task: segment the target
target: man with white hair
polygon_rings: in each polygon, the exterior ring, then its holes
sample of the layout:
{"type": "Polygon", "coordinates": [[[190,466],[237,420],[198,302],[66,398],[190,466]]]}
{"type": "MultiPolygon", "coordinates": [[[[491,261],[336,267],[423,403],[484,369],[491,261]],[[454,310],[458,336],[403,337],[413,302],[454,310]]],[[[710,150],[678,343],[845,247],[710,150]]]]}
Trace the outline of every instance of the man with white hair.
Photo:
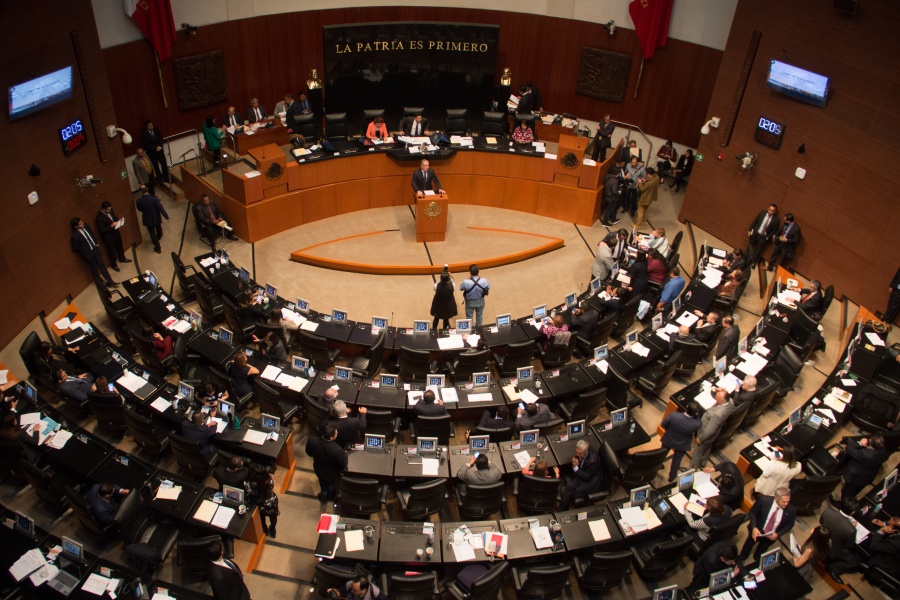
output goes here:
{"type": "Polygon", "coordinates": [[[774,497],[763,495],[759,496],[749,513],[748,537],[740,552],[740,562],[745,562],[753,546],[757,546],[754,557],[757,562],[760,556],[780,537],[790,532],[793,527],[796,516],[796,508],[790,505],[791,493],[788,487],[780,487],[775,490],[774,497]]]}
{"type": "Polygon", "coordinates": [[[739,385],[739,387],[733,398],[733,402],[736,408],[745,403],[754,403],[760,394],[757,388],[757,378],[751,375],[747,375],[739,385]]]}
{"type": "Polygon", "coordinates": [[[350,417],[348,408],[345,402],[341,400],[335,400],[333,405],[332,414],[333,418],[327,421],[326,423],[333,426],[337,429],[338,433],[336,441],[341,448],[345,447],[347,443],[357,442],[359,431],[365,431],[366,425],[366,416],[367,409],[364,407],[360,407],[358,417],[350,417]]]}
{"type": "Polygon", "coordinates": [[[581,439],[576,443],[575,454],[572,460],[573,475],[569,477],[562,494],[560,506],[561,510],[568,510],[576,496],[583,496],[598,490],[602,482],[603,475],[601,458],[585,439],[581,439]]]}

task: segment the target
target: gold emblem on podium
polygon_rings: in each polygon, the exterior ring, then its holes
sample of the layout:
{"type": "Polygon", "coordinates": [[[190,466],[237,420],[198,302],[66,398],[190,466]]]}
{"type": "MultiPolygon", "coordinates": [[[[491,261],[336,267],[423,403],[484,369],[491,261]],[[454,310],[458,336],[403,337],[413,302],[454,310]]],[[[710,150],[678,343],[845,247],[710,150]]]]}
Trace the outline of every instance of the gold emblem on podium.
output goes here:
{"type": "Polygon", "coordinates": [[[266,178],[270,180],[277,180],[283,175],[284,171],[280,164],[276,163],[272,163],[268,169],[265,174],[266,178]]]}
{"type": "Polygon", "coordinates": [[[430,202],[425,208],[425,215],[432,218],[439,216],[441,214],[441,210],[440,205],[436,202],[430,202]]]}
{"type": "Polygon", "coordinates": [[[569,152],[559,158],[560,164],[564,167],[568,169],[574,169],[580,166],[580,161],[577,156],[573,152],[569,152]]]}

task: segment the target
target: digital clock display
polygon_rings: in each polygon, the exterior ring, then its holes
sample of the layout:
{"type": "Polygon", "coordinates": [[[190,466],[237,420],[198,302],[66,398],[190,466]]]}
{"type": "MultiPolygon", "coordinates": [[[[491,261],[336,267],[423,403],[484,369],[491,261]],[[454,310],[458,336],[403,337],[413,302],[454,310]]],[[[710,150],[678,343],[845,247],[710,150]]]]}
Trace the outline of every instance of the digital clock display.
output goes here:
{"type": "Polygon", "coordinates": [[[760,117],[754,135],[754,139],[758,142],[777,150],[781,146],[784,129],[784,125],[771,120],[764,117],[760,117]]]}
{"type": "Polygon", "coordinates": [[[63,151],[66,156],[70,155],[73,152],[86,144],[87,140],[86,132],[81,119],[77,119],[69,125],[60,129],[59,133],[63,151]]]}

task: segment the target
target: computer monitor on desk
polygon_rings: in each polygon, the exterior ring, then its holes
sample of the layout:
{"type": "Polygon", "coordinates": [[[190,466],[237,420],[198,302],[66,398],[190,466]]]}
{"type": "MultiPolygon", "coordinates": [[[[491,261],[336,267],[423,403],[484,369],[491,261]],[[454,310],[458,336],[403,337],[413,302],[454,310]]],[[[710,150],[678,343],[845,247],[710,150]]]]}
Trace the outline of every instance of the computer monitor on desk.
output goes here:
{"type": "Polygon", "coordinates": [[[23,386],[26,397],[33,402],[37,402],[37,392],[36,387],[29,382],[24,380],[23,386]]]}
{"type": "Polygon", "coordinates": [[[233,403],[226,400],[218,400],[218,413],[222,413],[219,416],[223,418],[226,416],[233,416],[235,413],[235,407],[233,403]]]}
{"type": "Polygon", "coordinates": [[[614,427],[626,424],[628,421],[628,407],[616,410],[615,410],[610,413],[611,421],[611,425],[614,427]]]}
{"type": "Polygon", "coordinates": [[[239,278],[241,283],[246,285],[249,284],[250,276],[250,272],[246,268],[242,267],[240,269],[239,278]]]}
{"type": "Polygon", "coordinates": [[[489,388],[490,384],[490,372],[479,372],[477,373],[473,373],[472,378],[473,387],[476,389],[485,389],[489,388]]]}
{"type": "Polygon", "coordinates": [[[608,354],[608,345],[604,344],[605,345],[599,346],[594,348],[593,354],[595,363],[607,360],[608,354]]]}
{"type": "Polygon", "coordinates": [[[590,291],[591,295],[594,295],[600,291],[602,284],[601,279],[593,278],[590,283],[590,291]]]}
{"type": "Polygon", "coordinates": [[[153,271],[149,271],[148,276],[148,282],[151,287],[155,289],[157,287],[158,283],[158,279],[153,271]]]}
{"type": "Polygon", "coordinates": [[[673,585],[660,588],[656,588],[653,592],[652,600],[677,600],[677,596],[679,588],[679,585],[673,585]]]}
{"type": "Polygon", "coordinates": [[[298,297],[296,303],[297,312],[301,313],[305,315],[309,314],[310,308],[310,302],[307,300],[298,297]]]}
{"type": "Polygon", "coordinates": [[[399,379],[399,375],[389,374],[380,374],[380,387],[388,389],[395,389],[398,387],[399,379]]]}
{"type": "Polygon", "coordinates": [[[442,374],[428,374],[426,380],[426,388],[432,387],[440,389],[446,387],[445,381],[446,376],[442,374]]]}
{"type": "Polygon", "coordinates": [[[365,450],[376,451],[383,451],[385,447],[385,436],[377,434],[369,434],[365,434],[364,446],[365,450]]]}
{"type": "Polygon", "coordinates": [[[503,328],[510,327],[511,323],[511,313],[505,313],[507,314],[497,315],[496,320],[496,324],[498,328],[503,328]]]}
{"type": "Polygon", "coordinates": [[[481,452],[486,452],[489,450],[490,436],[486,435],[472,436],[470,434],[469,441],[469,447],[470,453],[481,452]]]}
{"type": "Polygon", "coordinates": [[[469,334],[472,330],[472,325],[470,319],[456,319],[455,324],[456,330],[458,334],[469,334]]]}
{"type": "Polygon", "coordinates": [[[292,366],[293,370],[301,372],[306,373],[310,365],[309,360],[303,357],[296,355],[292,355],[292,366]]]}
{"type": "Polygon", "coordinates": [[[584,419],[580,420],[574,421],[567,424],[567,435],[570,440],[582,437],[585,435],[586,429],[586,423],[584,419]]]}
{"type": "Polygon", "coordinates": [[[715,372],[716,376],[722,376],[725,372],[727,368],[727,363],[728,359],[727,356],[723,356],[715,362],[715,372]]]}
{"type": "Polygon", "coordinates": [[[372,329],[385,329],[388,327],[389,321],[387,317],[373,316],[372,319],[372,329]]]}
{"type": "Polygon", "coordinates": [[[269,283],[267,282],[265,285],[265,294],[270,300],[275,301],[277,297],[277,288],[269,283]]]}
{"type": "Polygon", "coordinates": [[[30,537],[34,537],[34,524],[33,520],[20,512],[16,512],[15,527],[19,532],[30,537]]]}
{"type": "Polygon", "coordinates": [[[709,596],[712,596],[725,590],[731,586],[733,570],[730,568],[711,573],[709,581],[709,596]]]}
{"type": "Polygon", "coordinates": [[[565,309],[570,309],[577,304],[577,292],[573,291],[566,295],[564,299],[564,303],[565,309]]]}
{"type": "Polygon", "coordinates": [[[224,342],[229,346],[231,346],[233,341],[233,332],[221,326],[219,332],[219,337],[220,341],[224,342]]]}
{"type": "Polygon", "coordinates": [[[244,500],[244,490],[240,488],[222,484],[223,502],[228,504],[237,505],[243,504],[244,500]]]}
{"type": "Polygon", "coordinates": [[[884,482],[881,494],[885,497],[890,491],[896,485],[898,481],[898,470],[896,467],[891,473],[887,475],[884,482]]]}
{"type": "Polygon", "coordinates": [[[779,560],[781,553],[780,547],[764,553],[760,556],[759,568],[762,572],[776,567],[779,565],[779,560]]]}
{"type": "Polygon", "coordinates": [[[438,437],[419,437],[417,441],[417,450],[419,454],[433,454],[437,452],[438,448],[438,437]]]}
{"type": "Polygon", "coordinates": [[[631,507],[643,507],[643,505],[647,503],[652,488],[649,486],[642,486],[631,490],[629,498],[629,503],[631,507]]]}
{"type": "Polygon", "coordinates": [[[539,437],[540,432],[537,428],[532,430],[527,430],[520,432],[519,441],[521,446],[528,446],[537,444],[539,437]]]}
{"type": "Polygon", "coordinates": [[[62,546],[61,556],[69,561],[78,565],[82,565],[85,563],[83,546],[84,545],[66,536],[61,536],[62,546]]]}
{"type": "Polygon", "coordinates": [[[335,381],[346,382],[350,382],[352,379],[352,371],[350,368],[337,366],[335,368],[335,381]]]}
{"type": "Polygon", "coordinates": [[[344,310],[336,309],[332,309],[332,322],[343,325],[347,324],[348,318],[348,312],[344,310]]]}
{"type": "Polygon", "coordinates": [[[683,493],[693,489],[693,482],[695,470],[692,469],[683,473],[678,476],[678,491],[683,493]]]}
{"type": "Polygon", "coordinates": [[[521,367],[517,368],[516,373],[517,382],[520,384],[529,382],[534,379],[534,370],[532,366],[525,367],[521,367]]]}
{"type": "Polygon", "coordinates": [[[800,423],[802,416],[802,406],[793,411],[790,415],[789,422],[790,426],[795,426],[800,423]]]}
{"type": "Polygon", "coordinates": [[[193,400],[195,391],[194,392],[194,387],[189,384],[183,382],[179,382],[178,387],[178,395],[182,398],[188,401],[193,400]]]}
{"type": "Polygon", "coordinates": [[[547,314],[546,307],[546,303],[538,306],[533,307],[533,317],[534,321],[542,321],[547,314]]]}
{"type": "Polygon", "coordinates": [[[280,418],[276,416],[268,414],[261,413],[261,428],[263,431],[272,432],[278,431],[280,424],[280,418]]]}
{"type": "Polygon", "coordinates": [[[427,334],[429,331],[430,325],[429,321],[425,320],[414,320],[413,325],[413,330],[415,334],[427,334]]]}

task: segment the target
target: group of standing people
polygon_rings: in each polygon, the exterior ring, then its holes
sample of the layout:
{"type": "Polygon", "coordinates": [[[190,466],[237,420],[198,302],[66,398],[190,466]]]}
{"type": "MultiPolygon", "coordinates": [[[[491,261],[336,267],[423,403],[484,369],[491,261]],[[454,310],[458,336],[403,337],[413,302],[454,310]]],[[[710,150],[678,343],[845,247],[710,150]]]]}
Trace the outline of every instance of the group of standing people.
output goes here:
{"type": "MultiPolygon", "coordinates": [[[[490,285],[487,279],[480,276],[478,264],[472,264],[469,269],[469,276],[460,284],[459,289],[463,295],[466,319],[476,318],[472,326],[476,329],[482,326],[485,301],[490,289],[490,285]]],[[[455,296],[455,290],[453,278],[446,264],[439,279],[434,285],[434,294],[431,309],[431,314],[434,318],[431,328],[436,329],[441,320],[444,329],[450,329],[450,319],[456,316],[458,312],[455,296]]]]}

